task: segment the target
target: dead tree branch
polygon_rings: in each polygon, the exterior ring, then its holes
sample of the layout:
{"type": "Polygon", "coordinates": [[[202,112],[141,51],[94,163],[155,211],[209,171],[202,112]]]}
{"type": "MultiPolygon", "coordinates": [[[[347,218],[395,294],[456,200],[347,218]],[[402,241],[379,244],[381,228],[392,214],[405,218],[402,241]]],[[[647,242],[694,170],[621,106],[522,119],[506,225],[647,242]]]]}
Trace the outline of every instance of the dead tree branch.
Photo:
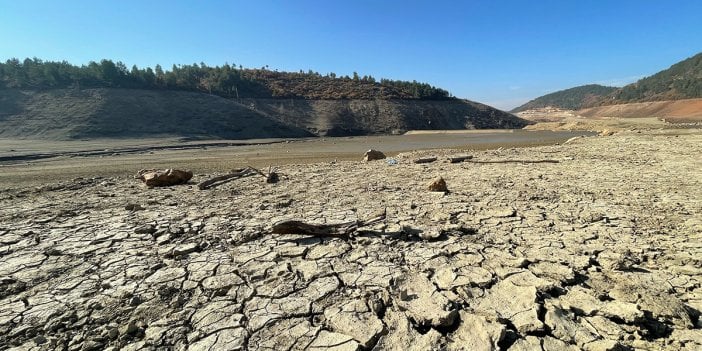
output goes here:
{"type": "Polygon", "coordinates": [[[209,189],[223,184],[232,181],[232,180],[250,176],[256,174],[255,170],[249,167],[246,168],[235,170],[231,173],[224,175],[211,178],[202,182],[198,184],[198,188],[201,190],[209,189]]]}
{"type": "Polygon", "coordinates": [[[361,227],[372,225],[383,221],[386,217],[386,210],[382,213],[366,221],[355,221],[332,224],[316,224],[306,223],[302,221],[294,220],[285,221],[277,223],[271,228],[271,233],[276,234],[292,234],[309,235],[323,237],[334,237],[347,238],[361,227]]]}
{"type": "Polygon", "coordinates": [[[485,161],[471,160],[467,160],[468,162],[475,163],[491,164],[492,163],[558,163],[561,161],[556,160],[547,159],[543,160],[499,160],[485,161]]]}

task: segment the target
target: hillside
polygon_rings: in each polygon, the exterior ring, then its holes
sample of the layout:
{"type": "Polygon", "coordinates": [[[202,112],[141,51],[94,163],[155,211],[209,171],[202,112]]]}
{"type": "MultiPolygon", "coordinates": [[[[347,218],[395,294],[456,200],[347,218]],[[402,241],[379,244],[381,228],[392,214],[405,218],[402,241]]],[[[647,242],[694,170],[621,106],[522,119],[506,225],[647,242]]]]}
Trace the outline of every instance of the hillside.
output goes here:
{"type": "Polygon", "coordinates": [[[197,92],[133,89],[95,88],[91,89],[59,89],[39,90],[0,89],[0,138],[11,138],[59,140],[101,138],[179,137],[194,139],[237,139],[384,134],[413,129],[519,128],[528,123],[512,115],[481,104],[456,99],[446,100],[356,100],[342,99],[338,100],[253,98],[236,100],[197,92]]]}
{"type": "Polygon", "coordinates": [[[532,100],[512,110],[512,113],[541,108],[552,107],[569,110],[576,110],[593,103],[602,97],[611,93],[618,88],[610,87],[595,84],[591,84],[558,91],[542,96],[532,100]]]}
{"type": "Polygon", "coordinates": [[[674,100],[698,98],[702,98],[702,52],[696,55],[673,65],[667,69],[628,85],[611,93],[606,97],[598,101],[595,105],[613,105],[634,102],[640,102],[674,100]]]}
{"type": "MultiPolygon", "coordinates": [[[[549,107],[571,110],[585,109],[600,106],[623,105],[631,103],[680,100],[702,98],[702,53],[701,53],[673,65],[669,68],[621,88],[607,87],[594,84],[581,86],[556,92],[542,96],[512,110],[513,113],[549,107]]],[[[702,111],[694,110],[696,104],[673,104],[667,103],[654,108],[647,105],[632,105],[619,109],[628,115],[635,116],[668,115],[675,117],[698,117],[702,111]],[[681,112],[676,112],[678,108],[682,108],[681,112]],[[635,111],[639,107],[643,110],[635,111]]],[[[618,109],[608,109],[593,109],[589,114],[599,111],[603,113],[613,113],[618,109]]]]}
{"type": "Polygon", "coordinates": [[[698,122],[702,120],[702,98],[696,99],[689,99],[666,101],[655,101],[599,106],[583,109],[575,112],[579,116],[591,118],[618,117],[625,118],[634,118],[655,117],[660,118],[672,123],[698,122]]]}

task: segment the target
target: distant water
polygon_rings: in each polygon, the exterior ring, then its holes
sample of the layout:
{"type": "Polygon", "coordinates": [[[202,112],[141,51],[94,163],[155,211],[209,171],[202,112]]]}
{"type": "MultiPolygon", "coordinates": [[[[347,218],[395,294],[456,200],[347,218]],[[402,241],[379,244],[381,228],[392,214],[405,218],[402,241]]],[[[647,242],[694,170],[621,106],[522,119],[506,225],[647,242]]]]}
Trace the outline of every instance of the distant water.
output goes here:
{"type": "Polygon", "coordinates": [[[504,147],[516,147],[546,145],[551,145],[561,143],[573,137],[593,135],[596,133],[580,131],[540,131],[518,130],[477,130],[473,131],[448,131],[444,132],[430,131],[418,131],[403,135],[389,136],[373,136],[341,137],[310,139],[304,141],[270,145],[272,149],[285,149],[299,153],[361,153],[371,148],[390,153],[426,149],[445,148],[484,149],[504,147]]]}

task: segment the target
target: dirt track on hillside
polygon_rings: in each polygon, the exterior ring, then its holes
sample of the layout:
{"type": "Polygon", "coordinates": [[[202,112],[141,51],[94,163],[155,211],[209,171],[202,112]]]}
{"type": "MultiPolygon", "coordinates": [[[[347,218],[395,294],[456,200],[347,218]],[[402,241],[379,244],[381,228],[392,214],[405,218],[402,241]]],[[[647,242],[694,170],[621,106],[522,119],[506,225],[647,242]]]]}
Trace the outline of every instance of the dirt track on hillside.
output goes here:
{"type": "Polygon", "coordinates": [[[476,162],[452,164],[442,161],[460,152],[449,150],[399,154],[395,163],[347,161],[282,166],[279,184],[266,184],[261,177],[248,177],[202,192],[192,185],[148,189],[130,177],[86,177],[50,184],[10,187],[0,192],[0,348],[75,350],[167,348],[178,350],[244,349],[249,350],[430,350],[556,350],[671,349],[698,350],[702,348],[702,160],[702,132],[665,133],[650,131],[574,139],[564,145],[474,152],[476,162]],[[291,219],[330,224],[370,219],[386,211],[386,220],[341,238],[270,234],[272,223],[291,219]],[[427,191],[427,184],[440,175],[448,182],[448,194],[427,191]],[[439,162],[421,165],[410,162],[418,156],[439,156],[439,162]]]}

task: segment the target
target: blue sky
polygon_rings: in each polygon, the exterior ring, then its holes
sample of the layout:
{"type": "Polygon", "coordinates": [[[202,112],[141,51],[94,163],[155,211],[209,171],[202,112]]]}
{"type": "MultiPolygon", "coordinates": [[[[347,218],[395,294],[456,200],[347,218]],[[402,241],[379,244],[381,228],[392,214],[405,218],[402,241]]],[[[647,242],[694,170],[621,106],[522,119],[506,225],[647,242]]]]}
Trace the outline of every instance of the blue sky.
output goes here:
{"type": "Polygon", "coordinates": [[[146,66],[199,63],[218,65],[228,62],[250,67],[268,66],[272,69],[298,71],[311,69],[321,73],[358,74],[395,79],[424,81],[451,91],[454,95],[508,109],[546,93],[588,83],[622,85],[665,68],[702,50],[702,1],[607,0],[559,1],[517,0],[465,1],[300,0],[200,1],[64,1],[0,0],[0,59],[32,57],[82,64],[107,58],[130,65],[146,66]]]}

